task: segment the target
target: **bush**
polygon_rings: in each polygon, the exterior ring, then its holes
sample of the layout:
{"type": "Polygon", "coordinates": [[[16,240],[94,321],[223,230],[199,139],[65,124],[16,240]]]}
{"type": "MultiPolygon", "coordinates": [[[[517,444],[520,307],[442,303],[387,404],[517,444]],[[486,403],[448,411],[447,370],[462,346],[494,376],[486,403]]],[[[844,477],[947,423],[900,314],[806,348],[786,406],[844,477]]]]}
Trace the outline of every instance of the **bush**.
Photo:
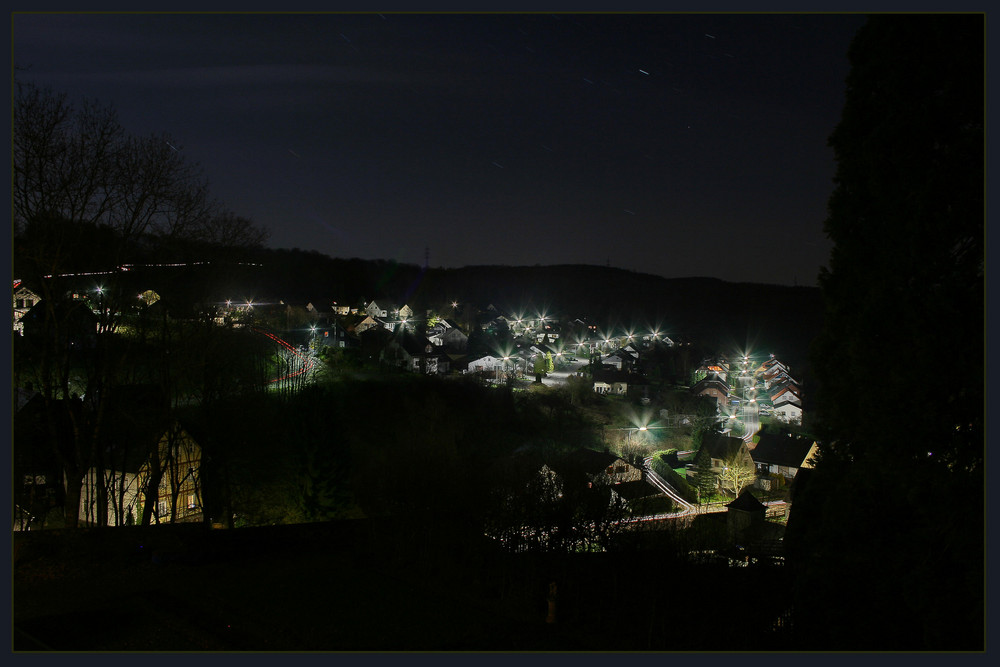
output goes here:
{"type": "Polygon", "coordinates": [[[664,495],[652,496],[639,499],[631,503],[634,516],[645,516],[672,513],[677,509],[672,499],[664,495]]]}

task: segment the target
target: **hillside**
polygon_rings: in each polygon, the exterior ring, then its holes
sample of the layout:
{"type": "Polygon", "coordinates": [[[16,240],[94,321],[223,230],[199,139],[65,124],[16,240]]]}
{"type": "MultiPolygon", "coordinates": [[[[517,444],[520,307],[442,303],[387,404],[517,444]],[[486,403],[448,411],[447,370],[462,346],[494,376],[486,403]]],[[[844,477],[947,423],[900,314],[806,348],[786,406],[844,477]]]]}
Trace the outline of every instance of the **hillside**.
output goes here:
{"type": "Polygon", "coordinates": [[[819,288],[730,282],[702,277],[671,279],[614,268],[584,265],[526,266],[469,266],[457,269],[423,268],[380,260],[338,259],[299,250],[259,250],[252,260],[260,266],[245,275],[257,292],[291,301],[331,298],[352,304],[383,298],[411,306],[417,313],[429,308],[444,311],[452,301],[482,308],[492,305],[504,313],[549,313],[568,318],[579,317],[618,330],[657,328],[677,338],[696,340],[723,353],[746,348],[775,354],[803,371],[808,361],[808,346],[823,324],[823,303],[819,288]]]}

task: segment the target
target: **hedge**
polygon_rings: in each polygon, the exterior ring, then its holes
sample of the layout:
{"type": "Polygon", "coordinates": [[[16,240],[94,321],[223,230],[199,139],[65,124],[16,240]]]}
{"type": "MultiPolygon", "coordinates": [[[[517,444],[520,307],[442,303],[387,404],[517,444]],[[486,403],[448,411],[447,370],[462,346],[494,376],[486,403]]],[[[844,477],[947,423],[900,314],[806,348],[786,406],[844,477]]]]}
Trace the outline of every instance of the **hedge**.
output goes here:
{"type": "Polygon", "coordinates": [[[669,450],[664,452],[658,452],[653,456],[652,463],[652,469],[658,474],[686,500],[693,503],[698,502],[698,494],[696,489],[676,472],[673,469],[670,464],[671,459],[676,460],[676,451],[672,452],[673,456],[669,450]]]}

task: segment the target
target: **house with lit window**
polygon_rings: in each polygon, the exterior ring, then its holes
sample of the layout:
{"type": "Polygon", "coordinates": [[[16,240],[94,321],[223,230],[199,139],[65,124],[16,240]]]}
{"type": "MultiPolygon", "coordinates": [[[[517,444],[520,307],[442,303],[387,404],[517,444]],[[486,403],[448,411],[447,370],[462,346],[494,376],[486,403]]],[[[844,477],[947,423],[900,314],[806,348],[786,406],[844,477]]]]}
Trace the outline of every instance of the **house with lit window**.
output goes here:
{"type": "Polygon", "coordinates": [[[115,526],[141,524],[146,504],[150,523],[198,522],[203,519],[201,473],[202,453],[200,445],[185,426],[169,415],[169,404],[162,389],[155,385],[128,385],[113,387],[104,399],[102,435],[96,444],[101,453],[100,464],[87,469],[79,501],[79,520],[81,525],[115,526]]]}
{"type": "Polygon", "coordinates": [[[375,317],[369,315],[354,325],[354,333],[358,335],[362,334],[369,330],[380,328],[391,330],[391,327],[387,326],[385,322],[375,317]]]}
{"type": "Polygon", "coordinates": [[[726,466],[733,461],[749,468],[754,466],[750,451],[745,441],[741,439],[714,432],[705,433],[702,444],[693,459],[693,466],[687,470],[689,474],[693,474],[691,469],[706,465],[715,473],[721,473],[726,466]]]}
{"type": "Polygon", "coordinates": [[[22,280],[14,280],[13,285],[13,332],[23,336],[23,325],[21,321],[22,317],[41,299],[36,293],[26,287],[22,280]]]}
{"type": "Polygon", "coordinates": [[[427,374],[436,374],[448,372],[450,359],[445,355],[441,354],[437,348],[423,336],[407,330],[398,331],[382,350],[379,357],[381,363],[397,367],[412,372],[427,374]]]}
{"type": "Polygon", "coordinates": [[[627,372],[613,369],[602,369],[593,371],[592,377],[593,381],[593,389],[595,393],[623,396],[628,395],[629,383],[629,375],[627,372]]]}
{"type": "Polygon", "coordinates": [[[483,355],[483,356],[468,360],[466,364],[466,373],[473,373],[492,372],[501,370],[504,366],[506,361],[502,358],[491,355],[483,355]]]}
{"type": "Polygon", "coordinates": [[[789,400],[783,400],[775,402],[773,406],[772,415],[776,418],[787,423],[801,424],[803,413],[802,407],[796,402],[789,400]]]}
{"type": "Polygon", "coordinates": [[[714,376],[704,378],[691,387],[691,393],[697,396],[707,396],[716,400],[717,405],[726,405],[728,400],[730,388],[726,382],[714,376]]]}
{"type": "Polygon", "coordinates": [[[818,443],[812,439],[788,433],[776,433],[763,430],[759,435],[758,445],[750,453],[758,473],[757,486],[769,490],[775,483],[777,475],[783,478],[788,483],[803,469],[813,467],[818,450],[818,443]]]}
{"type": "Polygon", "coordinates": [[[88,470],[80,497],[79,520],[81,525],[137,525],[142,521],[143,509],[149,489],[155,488],[154,505],[151,510],[150,523],[200,522],[203,518],[201,480],[200,476],[202,455],[200,446],[178,421],[174,421],[155,436],[144,437],[135,442],[132,449],[123,450],[119,464],[88,470]],[[153,437],[153,444],[149,446],[149,437],[153,437]]]}
{"type": "Polygon", "coordinates": [[[769,393],[770,400],[775,404],[787,401],[801,406],[801,391],[795,383],[786,383],[782,385],[773,387],[773,391],[769,393]]]}
{"type": "Polygon", "coordinates": [[[457,325],[447,320],[440,320],[433,326],[427,330],[427,337],[430,342],[436,346],[448,352],[462,352],[466,350],[468,346],[468,337],[457,325]]]}
{"type": "Polygon", "coordinates": [[[368,303],[365,307],[365,311],[370,316],[374,318],[387,319],[395,319],[399,311],[399,308],[394,302],[384,300],[374,300],[368,303]]]}

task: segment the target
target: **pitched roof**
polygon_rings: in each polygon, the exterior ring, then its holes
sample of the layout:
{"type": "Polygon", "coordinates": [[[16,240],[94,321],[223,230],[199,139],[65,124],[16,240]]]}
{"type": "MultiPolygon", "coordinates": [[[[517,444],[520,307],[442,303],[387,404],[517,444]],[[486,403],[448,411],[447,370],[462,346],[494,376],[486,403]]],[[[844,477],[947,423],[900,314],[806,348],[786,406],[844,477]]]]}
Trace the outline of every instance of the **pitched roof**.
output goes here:
{"type": "Polygon", "coordinates": [[[801,467],[813,446],[814,442],[811,438],[795,437],[767,432],[760,432],[759,440],[751,455],[755,463],[762,463],[797,468],[801,467]]]}
{"type": "Polygon", "coordinates": [[[742,439],[729,436],[714,432],[709,432],[704,435],[700,451],[703,451],[711,457],[724,460],[729,458],[740,451],[741,447],[746,447],[746,443],[742,439]]]}
{"type": "Polygon", "coordinates": [[[427,354],[427,346],[434,347],[426,337],[407,330],[400,330],[394,337],[393,341],[397,344],[411,356],[418,356],[427,354]]]}
{"type": "Polygon", "coordinates": [[[730,388],[728,384],[717,377],[709,376],[701,380],[693,386],[691,388],[690,393],[697,394],[710,388],[714,388],[728,395],[730,388]]]}
{"type": "Polygon", "coordinates": [[[786,386],[770,394],[771,401],[775,403],[779,402],[780,397],[785,396],[780,400],[793,402],[797,403],[800,402],[800,397],[798,391],[791,386],[786,386]]]}
{"type": "Polygon", "coordinates": [[[592,374],[593,380],[607,383],[620,382],[628,382],[630,377],[629,373],[627,371],[610,368],[612,369],[595,369],[592,374]]]}
{"type": "Polygon", "coordinates": [[[729,509],[751,512],[766,512],[766,506],[759,501],[748,489],[744,489],[736,499],[725,506],[729,509]]]}

